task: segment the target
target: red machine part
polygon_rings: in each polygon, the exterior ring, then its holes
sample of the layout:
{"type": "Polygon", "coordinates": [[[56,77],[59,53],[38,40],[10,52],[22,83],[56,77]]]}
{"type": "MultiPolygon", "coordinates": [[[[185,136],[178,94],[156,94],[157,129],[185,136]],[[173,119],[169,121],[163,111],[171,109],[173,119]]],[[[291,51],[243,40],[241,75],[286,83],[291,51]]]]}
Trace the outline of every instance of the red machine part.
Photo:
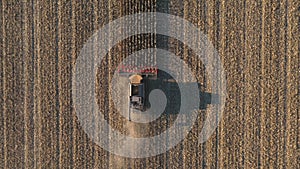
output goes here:
{"type": "Polygon", "coordinates": [[[149,74],[154,74],[156,75],[158,71],[157,67],[156,66],[154,67],[138,67],[130,66],[120,65],[118,68],[118,72],[121,73],[134,73],[149,74]]]}

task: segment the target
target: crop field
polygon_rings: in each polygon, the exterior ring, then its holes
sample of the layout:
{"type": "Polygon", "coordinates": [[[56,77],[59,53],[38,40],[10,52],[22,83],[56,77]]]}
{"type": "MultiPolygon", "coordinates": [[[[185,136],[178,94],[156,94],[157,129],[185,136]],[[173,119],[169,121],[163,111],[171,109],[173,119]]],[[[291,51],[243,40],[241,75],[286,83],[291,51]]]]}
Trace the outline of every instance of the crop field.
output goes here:
{"type": "MultiPolygon", "coordinates": [[[[0,4],[2,8],[0,12],[0,57],[0,168],[153,168],[282,168],[293,169],[300,168],[299,158],[299,148],[300,68],[300,31],[300,2],[296,0],[275,1],[217,0],[105,0],[69,1],[52,0],[48,1],[16,1],[2,0],[0,4]],[[155,156],[143,158],[132,158],[116,155],[106,150],[94,141],[85,131],[76,112],[79,108],[74,104],[72,82],[78,57],[84,45],[93,34],[105,25],[118,18],[141,12],[162,12],[181,17],[190,22],[205,34],[219,54],[226,78],[227,94],[223,115],[216,129],[206,142],[200,144],[198,139],[209,112],[214,105],[207,100],[199,109],[197,118],[190,131],[184,139],[171,149],[155,156]]],[[[127,107],[128,81],[117,70],[122,62],[128,67],[139,62],[136,58],[128,59],[131,54],[143,49],[156,48],[167,50],[188,64],[195,77],[203,95],[213,95],[212,82],[207,75],[207,69],[191,48],[177,39],[153,33],[147,34],[136,34],[120,41],[110,49],[96,70],[95,85],[95,100],[100,111],[110,126],[124,135],[140,138],[151,137],[162,133],[174,125],[179,108],[179,102],[176,81],[159,70],[158,81],[149,85],[151,89],[159,86],[163,88],[168,102],[165,112],[157,119],[147,124],[137,123],[128,120],[121,114],[127,107]]],[[[166,65],[169,69],[176,69],[181,80],[185,82],[185,72],[171,59],[166,65]]],[[[144,145],[136,145],[132,143],[123,151],[130,149],[134,152],[155,151],[144,145]]],[[[146,67],[156,66],[158,55],[145,55],[146,67]]],[[[177,29],[173,26],[182,24],[166,21],[166,27],[171,31],[177,29]]],[[[181,122],[182,126],[191,118],[189,114],[185,114],[181,122]]],[[[99,46],[106,46],[108,42],[98,38],[99,46]]],[[[166,137],[161,144],[168,145],[171,138],[166,137]]],[[[101,137],[110,137],[109,133],[103,133],[101,137]]],[[[184,135],[179,129],[173,133],[184,135]]],[[[201,41],[194,36],[192,42],[201,41]]],[[[115,144],[114,140],[109,140],[110,146],[115,144]]],[[[133,114],[133,118],[139,118],[138,114],[133,114]]],[[[119,29],[125,33],[129,30],[119,29]]],[[[95,49],[95,57],[99,54],[95,49]]]]}

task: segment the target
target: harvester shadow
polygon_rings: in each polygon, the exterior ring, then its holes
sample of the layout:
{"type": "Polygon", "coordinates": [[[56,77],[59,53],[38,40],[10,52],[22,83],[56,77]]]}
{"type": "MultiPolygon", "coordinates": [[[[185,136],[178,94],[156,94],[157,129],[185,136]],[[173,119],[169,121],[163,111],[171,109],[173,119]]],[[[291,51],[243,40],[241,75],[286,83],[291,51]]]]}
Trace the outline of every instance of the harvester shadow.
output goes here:
{"type": "MultiPolygon", "coordinates": [[[[145,108],[148,109],[152,106],[151,105],[149,101],[149,95],[153,89],[159,89],[163,91],[166,96],[167,100],[167,104],[165,109],[164,114],[178,114],[180,110],[181,98],[180,90],[178,84],[174,78],[167,73],[159,69],[158,73],[157,78],[144,78],[143,81],[145,85],[145,108]]],[[[218,104],[218,97],[216,94],[209,93],[204,91],[203,92],[204,88],[200,83],[196,83],[198,84],[198,88],[199,96],[200,100],[199,101],[199,110],[203,110],[207,109],[208,105],[211,104],[218,104]],[[217,98],[213,100],[216,101],[212,103],[212,97],[217,98]]],[[[194,83],[182,83],[181,81],[181,85],[187,85],[185,86],[194,85],[194,83]]],[[[161,98],[156,98],[159,99],[161,98]]]]}

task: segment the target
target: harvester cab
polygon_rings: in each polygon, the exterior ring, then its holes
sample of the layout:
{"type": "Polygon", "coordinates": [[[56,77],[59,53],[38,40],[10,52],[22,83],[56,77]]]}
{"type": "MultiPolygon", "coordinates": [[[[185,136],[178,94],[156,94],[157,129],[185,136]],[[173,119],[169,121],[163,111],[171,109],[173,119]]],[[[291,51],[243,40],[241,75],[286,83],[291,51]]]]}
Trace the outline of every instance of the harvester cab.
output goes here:
{"type": "Polygon", "coordinates": [[[129,77],[130,82],[129,87],[129,94],[130,104],[130,108],[136,109],[142,111],[144,110],[144,97],[145,99],[144,92],[144,88],[143,77],[140,75],[138,74],[134,74],[129,77]]]}

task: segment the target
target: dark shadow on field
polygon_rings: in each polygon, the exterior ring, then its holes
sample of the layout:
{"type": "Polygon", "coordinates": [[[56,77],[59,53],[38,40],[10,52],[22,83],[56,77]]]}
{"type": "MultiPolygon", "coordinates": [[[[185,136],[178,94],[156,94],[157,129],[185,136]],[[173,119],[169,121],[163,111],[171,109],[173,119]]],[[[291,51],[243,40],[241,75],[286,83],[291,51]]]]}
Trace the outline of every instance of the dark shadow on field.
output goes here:
{"type": "MultiPolygon", "coordinates": [[[[149,102],[149,95],[153,89],[158,89],[162,90],[165,94],[167,98],[167,104],[165,109],[164,114],[178,114],[180,110],[181,97],[180,90],[178,84],[174,78],[172,76],[165,72],[161,70],[159,70],[156,78],[149,77],[144,79],[145,89],[145,105],[146,109],[150,108],[152,106],[149,102]]],[[[204,110],[207,108],[208,104],[212,104],[212,98],[213,97],[217,97],[216,95],[202,91],[203,89],[200,83],[198,83],[198,88],[199,90],[194,92],[199,92],[199,96],[200,100],[199,107],[200,110],[204,110]]],[[[193,83],[185,83],[182,85],[193,85],[193,83]]],[[[213,104],[217,104],[218,103],[213,103],[213,104]]],[[[159,99],[161,98],[156,98],[159,99]]]]}

